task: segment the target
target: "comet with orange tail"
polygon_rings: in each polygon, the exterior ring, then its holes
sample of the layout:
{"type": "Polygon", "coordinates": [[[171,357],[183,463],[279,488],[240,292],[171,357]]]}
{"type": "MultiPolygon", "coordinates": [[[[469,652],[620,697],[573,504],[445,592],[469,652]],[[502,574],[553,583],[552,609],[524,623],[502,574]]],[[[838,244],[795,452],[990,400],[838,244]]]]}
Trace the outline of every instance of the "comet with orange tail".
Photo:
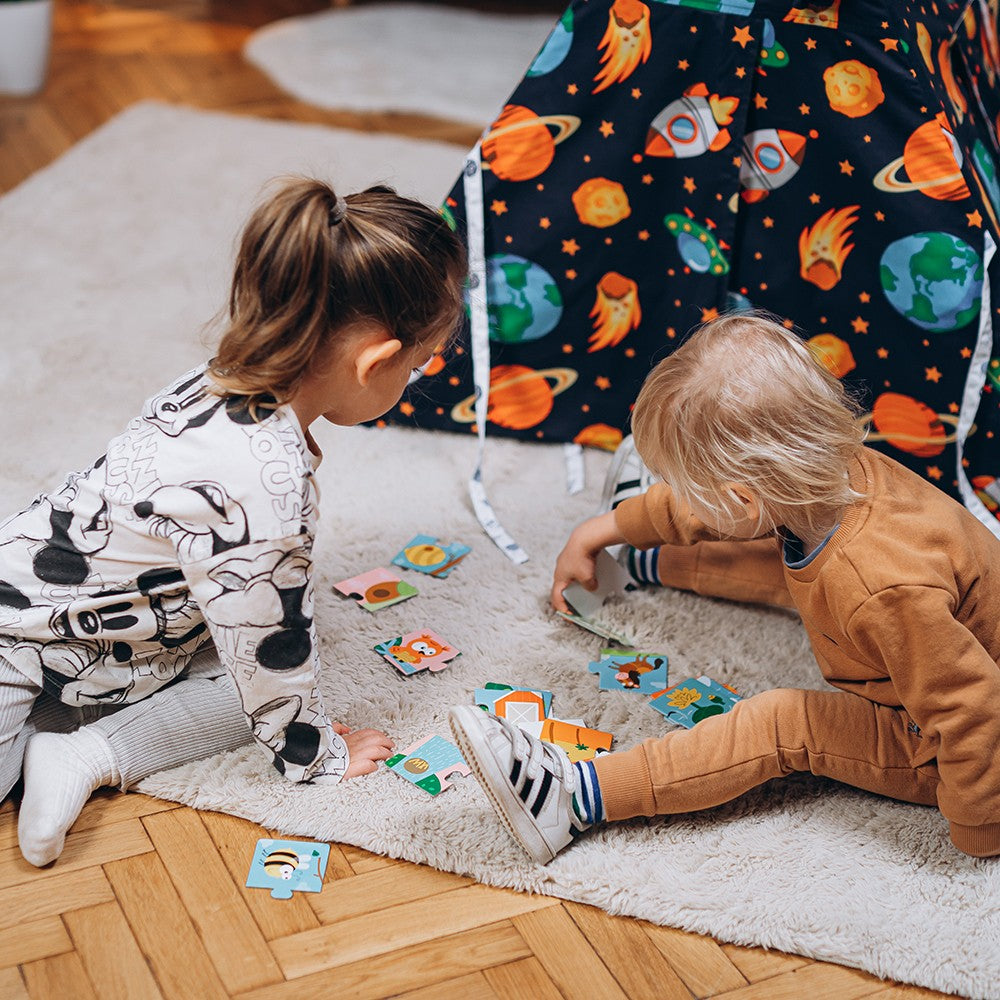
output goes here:
{"type": "Polygon", "coordinates": [[[829,209],[811,226],[803,229],[799,237],[800,276],[823,290],[831,290],[841,279],[843,266],[854,245],[848,242],[853,232],[849,227],[859,219],[854,213],[860,208],[857,204],[837,210],[829,209]]]}
{"type": "Polygon", "coordinates": [[[956,120],[961,124],[968,110],[968,106],[963,93],[956,80],[951,61],[951,42],[949,38],[940,43],[938,51],[938,61],[941,78],[953,109],[956,120]]]}
{"type": "Polygon", "coordinates": [[[589,339],[588,353],[592,353],[621,342],[628,333],[639,325],[641,317],[637,283],[614,270],[605,274],[598,283],[596,300],[590,314],[594,321],[594,332],[589,339]]]}
{"type": "Polygon", "coordinates": [[[640,64],[648,60],[652,47],[649,6],[637,0],[614,0],[610,8],[607,28],[598,46],[602,51],[601,59],[602,67],[593,80],[598,84],[593,90],[595,94],[614,84],[626,80],[640,64]]]}

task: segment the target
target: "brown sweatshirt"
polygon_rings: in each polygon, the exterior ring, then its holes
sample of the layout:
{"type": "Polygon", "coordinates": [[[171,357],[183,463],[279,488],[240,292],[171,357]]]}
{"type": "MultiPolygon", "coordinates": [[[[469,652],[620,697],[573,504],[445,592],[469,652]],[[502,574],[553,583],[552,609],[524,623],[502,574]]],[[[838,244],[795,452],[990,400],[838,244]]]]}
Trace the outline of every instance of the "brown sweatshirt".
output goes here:
{"type": "MultiPolygon", "coordinates": [[[[851,505],[829,542],[801,569],[784,568],[785,583],[807,631],[822,674],[831,685],[886,706],[903,708],[921,729],[921,747],[912,762],[914,767],[935,759],[939,771],[938,806],[949,822],[954,843],[970,855],[1000,853],[1000,540],[960,504],[890,458],[865,447],[850,467],[851,485],[866,498],[851,505]]],[[[668,487],[657,483],[645,494],[625,501],[616,508],[616,523],[629,543],[638,548],[718,539],[718,534],[682,510],[668,487]]]]}

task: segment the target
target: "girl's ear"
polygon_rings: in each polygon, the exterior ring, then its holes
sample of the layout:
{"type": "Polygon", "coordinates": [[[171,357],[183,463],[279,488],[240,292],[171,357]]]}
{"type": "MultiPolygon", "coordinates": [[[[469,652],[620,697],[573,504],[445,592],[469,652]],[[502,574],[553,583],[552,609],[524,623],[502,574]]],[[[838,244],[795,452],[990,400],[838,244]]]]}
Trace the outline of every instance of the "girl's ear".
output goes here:
{"type": "Polygon", "coordinates": [[[389,360],[399,353],[403,346],[400,340],[393,337],[386,331],[380,329],[363,337],[356,346],[354,354],[354,368],[357,381],[363,388],[367,386],[374,371],[378,365],[389,360]]]}

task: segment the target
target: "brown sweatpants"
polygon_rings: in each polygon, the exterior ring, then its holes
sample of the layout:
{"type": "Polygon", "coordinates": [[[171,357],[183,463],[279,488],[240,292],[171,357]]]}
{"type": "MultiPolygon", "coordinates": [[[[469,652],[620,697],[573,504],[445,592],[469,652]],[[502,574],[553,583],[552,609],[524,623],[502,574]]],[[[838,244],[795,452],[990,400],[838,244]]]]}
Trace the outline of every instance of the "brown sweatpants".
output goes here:
{"type": "Polygon", "coordinates": [[[832,778],[852,786],[908,802],[935,806],[939,775],[934,761],[916,767],[910,762],[920,746],[920,736],[907,730],[909,719],[905,712],[879,705],[860,696],[844,692],[776,689],[740,701],[726,714],[706,718],[689,730],[675,730],[658,739],[649,739],[629,750],[597,757],[594,762],[608,820],[696,811],[719,805],[768,780],[801,771],[832,778]]]}
{"type": "MultiPolygon", "coordinates": [[[[920,737],[907,729],[910,720],[906,713],[845,692],[777,689],[740,701],[729,713],[704,719],[691,730],[678,730],[625,751],[596,758],[595,765],[608,820],[694,811],[719,805],[768,780],[799,771],[825,776],[863,789],[913,803],[935,805],[939,777],[934,761],[914,767],[911,761],[920,748],[920,737]]],[[[707,595],[748,602],[791,606],[792,602],[784,582],[779,552],[774,538],[751,542],[702,542],[692,546],[662,546],[658,563],[663,584],[707,595]]]]}

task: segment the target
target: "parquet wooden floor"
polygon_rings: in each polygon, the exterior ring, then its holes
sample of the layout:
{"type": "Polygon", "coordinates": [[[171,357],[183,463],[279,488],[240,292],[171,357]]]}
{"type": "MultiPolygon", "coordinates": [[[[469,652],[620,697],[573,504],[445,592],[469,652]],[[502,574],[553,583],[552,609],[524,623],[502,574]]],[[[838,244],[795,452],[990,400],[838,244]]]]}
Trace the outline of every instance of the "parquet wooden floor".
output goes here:
{"type": "MultiPolygon", "coordinates": [[[[254,844],[269,833],[247,821],[108,790],[95,795],[72,830],[62,858],[47,870],[36,870],[23,861],[17,848],[15,803],[0,807],[0,998],[167,998],[171,1000],[237,997],[255,1000],[400,997],[523,1000],[725,997],[729,1000],[924,1000],[944,994],[885,982],[863,972],[783,954],[735,946],[556,899],[488,888],[461,877],[334,844],[323,891],[282,901],[243,886],[254,844]]],[[[42,94],[29,98],[0,98],[0,190],[6,192],[126,106],[145,97],[205,108],[452,141],[467,149],[477,136],[469,127],[418,116],[324,112],[287,97],[241,58],[240,49],[251,30],[280,17],[324,8],[323,0],[144,0],[108,2],[57,0],[50,75],[42,94]]],[[[458,5],[559,11],[561,0],[489,2],[450,0],[458,5]]]]}
{"type": "Polygon", "coordinates": [[[0,811],[0,999],[65,1000],[69,998],[300,1000],[395,997],[476,1000],[676,1000],[724,996],[729,1000],[921,1000],[943,994],[884,982],[867,973],[784,954],[735,946],[552,898],[490,888],[463,877],[377,856],[352,847],[333,845],[323,891],[275,901],[266,890],[243,887],[256,839],[269,834],[253,823],[223,814],[202,812],[136,794],[102,791],[91,800],[68,838],[63,856],[52,867],[38,871],[23,861],[16,844],[16,811],[10,801],[0,811]]]}

